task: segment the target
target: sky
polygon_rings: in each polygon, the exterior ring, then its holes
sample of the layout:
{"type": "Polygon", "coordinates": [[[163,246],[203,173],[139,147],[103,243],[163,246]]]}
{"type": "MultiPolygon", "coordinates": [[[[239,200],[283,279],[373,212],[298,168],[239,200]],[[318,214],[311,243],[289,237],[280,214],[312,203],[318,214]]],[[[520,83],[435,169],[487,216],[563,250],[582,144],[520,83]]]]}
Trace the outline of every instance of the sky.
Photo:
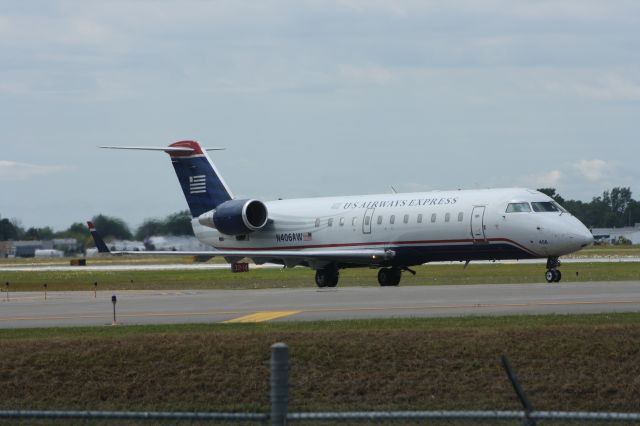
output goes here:
{"type": "Polygon", "coordinates": [[[588,200],[615,186],[629,186],[640,199],[640,142],[640,1],[536,0],[503,0],[413,1],[392,0],[248,1],[60,1],[32,2],[0,0],[0,217],[18,219],[23,227],[50,226],[59,231],[100,213],[121,217],[134,228],[148,218],[159,218],[187,208],[168,157],[164,153],[100,150],[99,145],[165,146],[177,140],[199,140],[204,146],[227,148],[211,155],[235,195],[262,199],[287,198],[391,192],[391,185],[400,192],[518,186],[556,188],[566,198],[588,200]]]}

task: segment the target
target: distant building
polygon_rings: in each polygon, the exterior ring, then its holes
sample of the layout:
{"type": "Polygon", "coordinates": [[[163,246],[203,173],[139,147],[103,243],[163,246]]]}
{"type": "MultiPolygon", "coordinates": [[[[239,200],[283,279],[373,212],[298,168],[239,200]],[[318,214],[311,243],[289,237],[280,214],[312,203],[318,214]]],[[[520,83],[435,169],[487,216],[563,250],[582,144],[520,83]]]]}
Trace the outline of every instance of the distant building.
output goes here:
{"type": "Polygon", "coordinates": [[[36,251],[41,250],[55,250],[63,253],[76,253],[78,249],[78,243],[76,239],[69,238],[69,239],[40,240],[16,241],[4,241],[0,242],[0,257],[4,258],[9,257],[21,257],[23,258],[36,257],[36,251]]]}
{"type": "Polygon", "coordinates": [[[64,256],[64,252],[60,250],[52,249],[37,249],[36,248],[34,257],[37,258],[60,258],[64,256]]]}
{"type": "Polygon", "coordinates": [[[595,243],[608,244],[614,244],[618,243],[621,237],[625,238],[635,245],[640,243],[640,223],[636,223],[634,227],[608,228],[592,228],[591,231],[594,237],[595,243]]]}
{"type": "Polygon", "coordinates": [[[35,257],[36,250],[53,249],[53,241],[44,241],[34,240],[32,241],[10,241],[11,246],[9,252],[9,257],[19,257],[26,258],[35,257]]]}

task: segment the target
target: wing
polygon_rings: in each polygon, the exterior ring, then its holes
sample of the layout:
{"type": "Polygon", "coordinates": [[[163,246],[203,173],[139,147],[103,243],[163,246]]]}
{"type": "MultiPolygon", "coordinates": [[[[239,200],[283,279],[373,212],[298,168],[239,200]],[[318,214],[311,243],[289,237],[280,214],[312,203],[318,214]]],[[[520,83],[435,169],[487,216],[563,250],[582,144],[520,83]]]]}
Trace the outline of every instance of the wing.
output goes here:
{"type": "Polygon", "coordinates": [[[108,253],[112,255],[131,255],[142,256],[146,255],[161,256],[194,256],[202,258],[223,257],[231,264],[247,257],[257,264],[270,263],[278,263],[289,267],[300,265],[315,267],[334,262],[353,265],[379,265],[388,262],[395,256],[395,252],[391,250],[375,249],[316,250],[222,250],[198,251],[111,251],[105,243],[95,228],[92,222],[87,222],[90,231],[99,253],[108,253]]]}

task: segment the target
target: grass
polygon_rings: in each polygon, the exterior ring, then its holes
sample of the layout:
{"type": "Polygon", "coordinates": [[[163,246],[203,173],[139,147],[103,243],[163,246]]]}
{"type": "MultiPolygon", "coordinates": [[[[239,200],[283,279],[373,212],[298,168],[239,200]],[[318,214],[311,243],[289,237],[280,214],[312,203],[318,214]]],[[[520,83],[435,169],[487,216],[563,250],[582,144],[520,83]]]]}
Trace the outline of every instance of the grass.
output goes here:
{"type": "Polygon", "coordinates": [[[249,324],[146,326],[33,330],[0,330],[0,408],[171,410],[226,410],[243,411],[268,410],[269,345],[281,340],[290,345],[291,411],[379,409],[520,409],[519,405],[499,362],[499,356],[507,353],[535,407],[541,410],[602,410],[637,411],[637,396],[640,390],[640,313],[607,315],[486,317],[249,324]]]}
{"type": "MultiPolygon", "coordinates": [[[[153,271],[83,271],[80,266],[77,271],[59,272],[16,272],[0,272],[0,286],[4,292],[4,282],[10,282],[10,291],[42,291],[44,282],[48,284],[48,291],[58,291],[93,290],[94,282],[98,282],[98,288],[102,290],[155,289],[240,289],[314,287],[314,271],[305,268],[283,269],[254,269],[247,273],[233,273],[228,270],[175,270],[153,271]]],[[[403,274],[402,285],[482,284],[487,283],[543,283],[544,264],[472,264],[463,270],[462,264],[428,265],[416,267],[417,275],[403,274]]],[[[563,282],[640,280],[640,266],[635,263],[618,263],[588,263],[566,264],[562,266],[563,282]]],[[[376,270],[368,269],[349,269],[341,271],[339,286],[377,286],[376,270]]]]}

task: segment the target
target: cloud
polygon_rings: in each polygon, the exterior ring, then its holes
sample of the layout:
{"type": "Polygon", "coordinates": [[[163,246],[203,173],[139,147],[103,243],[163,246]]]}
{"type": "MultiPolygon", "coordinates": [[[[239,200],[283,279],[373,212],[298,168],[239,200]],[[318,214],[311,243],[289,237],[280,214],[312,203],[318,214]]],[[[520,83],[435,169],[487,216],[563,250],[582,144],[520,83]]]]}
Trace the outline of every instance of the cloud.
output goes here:
{"type": "Polygon", "coordinates": [[[59,165],[38,165],[4,160],[0,160],[0,181],[12,181],[25,180],[35,176],[47,175],[60,172],[69,168],[67,166],[59,165]]]}
{"type": "Polygon", "coordinates": [[[573,168],[578,171],[581,176],[591,182],[596,182],[601,180],[606,177],[606,176],[611,169],[611,165],[604,160],[596,159],[591,160],[581,160],[573,164],[573,168]]]}

